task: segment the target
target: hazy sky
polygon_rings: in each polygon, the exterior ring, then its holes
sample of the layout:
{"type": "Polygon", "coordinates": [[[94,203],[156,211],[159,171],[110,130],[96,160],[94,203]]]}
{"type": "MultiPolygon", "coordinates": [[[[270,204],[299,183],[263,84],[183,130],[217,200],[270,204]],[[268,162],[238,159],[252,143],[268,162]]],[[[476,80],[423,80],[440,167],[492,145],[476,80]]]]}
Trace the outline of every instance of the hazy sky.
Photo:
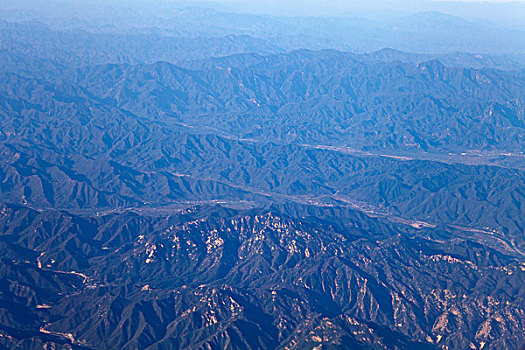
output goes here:
{"type": "Polygon", "coordinates": [[[449,0],[310,0],[0,0],[0,9],[12,7],[35,7],[45,12],[51,8],[50,3],[84,4],[95,3],[106,5],[116,4],[127,7],[133,7],[138,4],[152,11],[168,6],[189,4],[193,6],[213,7],[228,11],[258,13],[277,15],[298,16],[357,16],[378,19],[389,17],[395,17],[422,11],[437,11],[461,17],[470,20],[482,20],[492,22],[505,27],[512,27],[525,30],[525,0],[516,0],[512,1],[502,0],[449,0]],[[35,3],[40,5],[30,6],[35,3]],[[162,4],[162,7],[155,6],[162,4]]]}
{"type": "MultiPolygon", "coordinates": [[[[514,1],[502,0],[461,0],[463,1],[445,0],[215,0],[215,2],[222,3],[228,5],[241,6],[258,8],[280,8],[293,7],[297,9],[304,8],[304,10],[313,9],[323,9],[330,11],[337,9],[397,8],[400,10],[439,7],[457,6],[480,7],[492,7],[493,5],[511,7],[515,4],[523,4],[525,0],[514,1]]],[[[198,4],[201,1],[197,0],[192,1],[198,4]]]]}
{"type": "MultiPolygon", "coordinates": [[[[487,21],[496,22],[502,25],[525,28],[525,0],[510,1],[504,0],[466,0],[460,1],[448,0],[216,0],[214,1],[232,9],[238,9],[251,12],[284,15],[319,15],[323,16],[344,15],[368,15],[373,11],[375,16],[379,13],[393,16],[422,11],[438,11],[462,17],[468,19],[482,19],[487,21]]],[[[193,0],[196,5],[203,2],[199,0],[193,0]]]]}

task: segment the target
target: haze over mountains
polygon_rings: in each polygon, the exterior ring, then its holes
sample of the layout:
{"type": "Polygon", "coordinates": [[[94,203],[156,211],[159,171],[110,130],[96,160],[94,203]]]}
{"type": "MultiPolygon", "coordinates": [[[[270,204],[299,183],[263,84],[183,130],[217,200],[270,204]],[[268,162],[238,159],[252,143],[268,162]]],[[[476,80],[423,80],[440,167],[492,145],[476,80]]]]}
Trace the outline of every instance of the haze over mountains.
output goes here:
{"type": "Polygon", "coordinates": [[[46,5],[3,3],[0,17],[0,347],[27,349],[51,348],[130,349],[522,349],[525,341],[525,37],[520,26],[495,24],[433,11],[367,18],[361,14],[335,17],[290,17],[252,13],[233,13],[225,4],[166,3],[155,6],[58,2],[46,5]]]}
{"type": "MultiPolygon", "coordinates": [[[[261,9],[252,13],[235,13],[236,5],[212,5],[199,1],[182,2],[176,1],[96,2],[27,0],[23,2],[8,2],[0,6],[1,18],[22,23],[12,28],[2,29],[12,31],[6,36],[20,45],[27,45],[38,51],[39,58],[60,56],[60,50],[86,50],[76,59],[87,59],[94,56],[92,50],[102,50],[99,60],[116,63],[117,57],[107,58],[105,52],[118,51],[124,58],[148,60],[147,54],[156,54],[149,61],[168,60],[179,40],[197,38],[205,43],[187,44],[179,51],[190,51],[185,55],[191,59],[199,55],[218,56],[241,52],[199,52],[199,45],[215,45],[218,50],[233,50],[237,42],[224,46],[219,44],[225,37],[249,36],[255,43],[243,52],[267,52],[269,48],[283,52],[299,49],[333,49],[363,53],[389,48],[418,53],[449,53],[458,51],[479,54],[502,54],[525,53],[525,28],[521,19],[525,16],[525,4],[520,2],[488,5],[447,2],[431,2],[423,1],[389,4],[385,11],[380,8],[386,4],[368,5],[361,1],[348,3],[345,10],[337,11],[337,4],[315,5],[309,15],[298,16],[296,11],[309,8],[308,3],[290,5],[290,10],[284,10],[290,1],[280,2],[275,8],[282,8],[278,15],[267,15],[271,2],[265,1],[259,2],[261,9]],[[327,10],[329,14],[318,18],[320,6],[327,10]],[[471,14],[468,19],[448,13],[471,14]],[[33,35],[24,35],[24,30],[30,30],[33,35]],[[47,35],[47,40],[38,40],[41,35],[47,35]],[[50,30],[54,33],[41,33],[50,30]],[[94,33],[107,35],[89,35],[94,33]]],[[[74,59],[79,52],[72,52],[69,59],[74,59]]]]}

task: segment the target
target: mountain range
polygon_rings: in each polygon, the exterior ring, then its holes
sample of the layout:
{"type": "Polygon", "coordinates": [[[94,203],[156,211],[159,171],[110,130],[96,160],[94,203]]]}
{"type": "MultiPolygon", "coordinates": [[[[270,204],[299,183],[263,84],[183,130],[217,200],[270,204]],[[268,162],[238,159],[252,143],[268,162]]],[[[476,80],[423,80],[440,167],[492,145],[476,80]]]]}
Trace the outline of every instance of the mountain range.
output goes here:
{"type": "Polygon", "coordinates": [[[135,15],[115,16],[115,27],[89,16],[75,26],[72,16],[51,22],[44,17],[15,19],[15,11],[0,11],[0,136],[0,348],[18,349],[521,349],[525,344],[525,73],[522,41],[514,30],[498,31],[449,16],[429,12],[397,20],[399,34],[387,38],[384,29],[373,43],[362,35],[363,50],[349,51],[354,26],[364,33],[377,33],[377,25],[358,19],[292,18],[228,13],[194,8],[175,11],[175,19],[142,17],[144,24],[132,21],[135,15]],[[446,53],[456,46],[475,53],[446,53]],[[444,33],[458,29],[459,35],[451,39],[444,33]],[[494,35],[507,35],[496,46],[494,35]],[[404,52],[413,44],[419,53],[404,52]],[[472,38],[472,46],[465,45],[464,37],[472,38]],[[499,48],[513,46],[511,53],[499,48]]]}

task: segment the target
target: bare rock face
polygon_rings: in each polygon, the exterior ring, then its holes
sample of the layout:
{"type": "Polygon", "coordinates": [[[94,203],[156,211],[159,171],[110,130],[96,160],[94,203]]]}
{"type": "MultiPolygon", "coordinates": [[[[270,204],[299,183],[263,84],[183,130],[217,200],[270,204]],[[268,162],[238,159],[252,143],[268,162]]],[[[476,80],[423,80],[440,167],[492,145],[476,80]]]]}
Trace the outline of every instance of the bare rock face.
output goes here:
{"type": "Polygon", "coordinates": [[[128,212],[97,217],[81,217],[57,211],[38,212],[20,207],[3,205],[2,261],[4,306],[2,321],[5,326],[18,322],[19,332],[5,327],[4,344],[23,344],[27,339],[95,348],[229,348],[313,348],[320,345],[341,348],[407,349],[412,348],[517,348],[523,340],[525,266],[518,258],[467,240],[457,240],[452,234],[447,242],[423,238],[424,231],[363,216],[357,212],[343,224],[311,217],[293,217],[273,209],[235,210],[216,207],[198,207],[166,217],[141,216],[128,212]],[[357,224],[371,226],[373,230],[356,229],[357,224]],[[113,229],[117,224],[122,230],[115,235],[113,229]]]}

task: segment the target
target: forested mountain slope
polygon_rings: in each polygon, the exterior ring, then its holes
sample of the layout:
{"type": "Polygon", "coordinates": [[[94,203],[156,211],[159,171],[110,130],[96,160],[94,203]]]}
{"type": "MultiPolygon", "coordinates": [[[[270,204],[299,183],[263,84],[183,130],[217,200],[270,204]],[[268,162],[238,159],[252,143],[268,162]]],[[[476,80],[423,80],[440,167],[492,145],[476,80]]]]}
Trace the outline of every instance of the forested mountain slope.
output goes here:
{"type": "MultiPolygon", "coordinates": [[[[525,72],[518,55],[415,54],[389,49],[363,54],[326,50],[290,50],[302,38],[287,31],[277,46],[267,39],[283,25],[275,17],[257,17],[262,27],[212,11],[206,14],[225,26],[200,28],[210,36],[190,36],[182,30],[172,33],[164,24],[137,32],[125,26],[120,31],[101,26],[90,31],[70,23],[0,22],[0,347],[28,349],[52,348],[133,349],[217,349],[521,349],[525,343],[525,72]]],[[[457,19],[430,14],[406,20],[401,37],[418,30],[421,18],[473,28],[457,19]]],[[[325,28],[320,30],[303,48],[321,45],[325,28]]],[[[201,23],[203,19],[188,12],[187,23],[201,23]]],[[[305,25],[298,17],[295,30],[305,25]]]]}

